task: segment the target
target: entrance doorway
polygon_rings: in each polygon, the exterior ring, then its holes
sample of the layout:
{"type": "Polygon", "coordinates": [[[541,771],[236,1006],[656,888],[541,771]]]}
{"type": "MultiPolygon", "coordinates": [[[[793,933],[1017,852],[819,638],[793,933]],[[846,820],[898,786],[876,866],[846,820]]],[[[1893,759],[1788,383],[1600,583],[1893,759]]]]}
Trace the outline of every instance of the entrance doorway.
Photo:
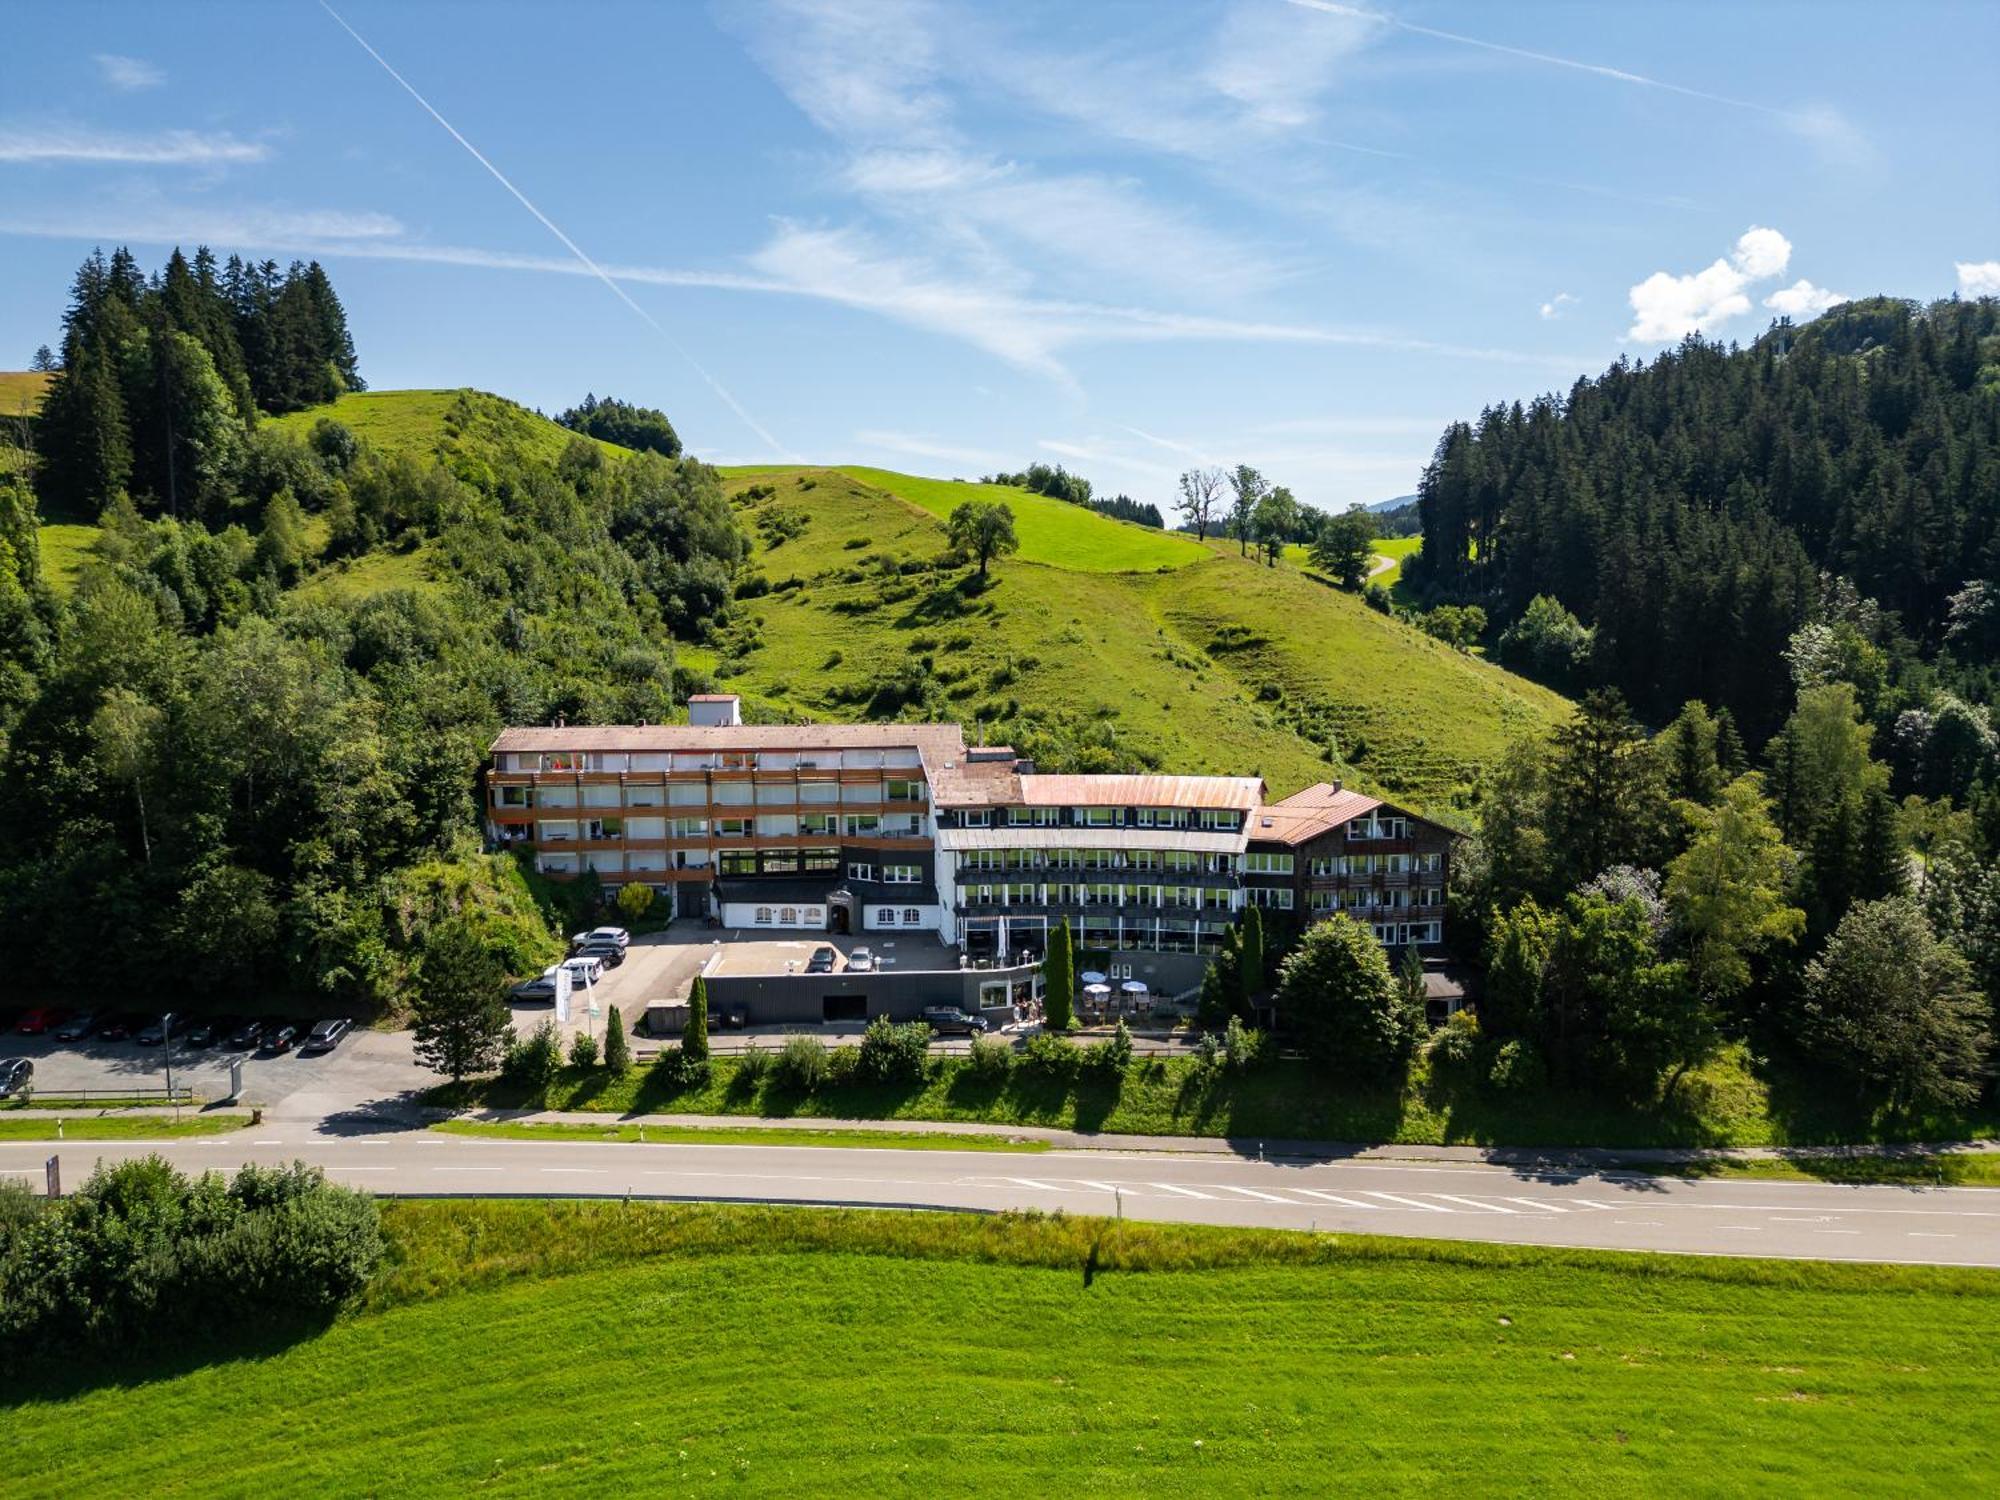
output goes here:
{"type": "Polygon", "coordinates": [[[867,1021],[867,1001],[865,995],[825,995],[823,999],[823,1021],[831,1022],[867,1021]]]}

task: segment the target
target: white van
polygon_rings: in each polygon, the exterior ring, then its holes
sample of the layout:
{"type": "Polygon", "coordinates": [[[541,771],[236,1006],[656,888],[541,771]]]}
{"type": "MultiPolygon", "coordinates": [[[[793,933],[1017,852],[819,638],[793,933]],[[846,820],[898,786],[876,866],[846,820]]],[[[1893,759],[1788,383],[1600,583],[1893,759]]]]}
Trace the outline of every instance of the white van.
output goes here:
{"type": "Polygon", "coordinates": [[[603,981],[603,961],[594,957],[580,956],[567,959],[562,966],[568,971],[573,986],[595,985],[603,981]]]}

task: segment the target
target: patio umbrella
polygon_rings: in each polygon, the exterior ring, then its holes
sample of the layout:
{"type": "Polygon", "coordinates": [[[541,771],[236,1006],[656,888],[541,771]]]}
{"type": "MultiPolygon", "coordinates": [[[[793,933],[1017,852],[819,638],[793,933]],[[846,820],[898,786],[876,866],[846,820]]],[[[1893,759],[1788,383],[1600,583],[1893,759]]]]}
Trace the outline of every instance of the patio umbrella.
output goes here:
{"type": "Polygon", "coordinates": [[[1121,987],[1125,1004],[1136,1010],[1144,1009],[1149,987],[1142,981],[1128,980],[1121,987]]]}
{"type": "Polygon", "coordinates": [[[1098,986],[1104,984],[1107,977],[1104,973],[1096,971],[1082,971],[1079,976],[1080,981],[1086,986],[1098,986]]]}

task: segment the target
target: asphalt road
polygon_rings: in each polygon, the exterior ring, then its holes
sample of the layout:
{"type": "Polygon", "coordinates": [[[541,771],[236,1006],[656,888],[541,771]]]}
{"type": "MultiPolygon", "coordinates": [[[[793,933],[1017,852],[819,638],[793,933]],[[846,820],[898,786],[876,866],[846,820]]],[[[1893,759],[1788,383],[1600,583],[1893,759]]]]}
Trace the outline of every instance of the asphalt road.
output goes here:
{"type": "Polygon", "coordinates": [[[403,1128],[330,1127],[284,1122],[225,1137],[143,1142],[0,1143],[0,1172],[41,1180],[46,1156],[59,1151],[66,1187],[81,1182],[95,1162],[160,1151],[185,1169],[230,1168],[243,1161],[313,1160],[334,1179],[388,1195],[587,1196],[992,1210],[1041,1209],[1145,1219],[1675,1253],[2000,1267],[2000,1190],[1656,1178],[1624,1173],[1565,1175],[1492,1166],[1266,1160],[1096,1152],[1016,1153],[877,1149],[551,1142],[472,1138],[403,1128]]]}

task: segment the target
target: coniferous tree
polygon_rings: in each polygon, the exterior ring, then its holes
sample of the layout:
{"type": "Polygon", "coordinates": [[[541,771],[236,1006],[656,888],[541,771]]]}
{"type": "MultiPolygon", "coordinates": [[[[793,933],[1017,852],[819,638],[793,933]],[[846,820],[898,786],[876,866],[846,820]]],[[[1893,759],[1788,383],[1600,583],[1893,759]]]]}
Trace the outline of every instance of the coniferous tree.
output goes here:
{"type": "Polygon", "coordinates": [[[1044,995],[1044,1030],[1057,1033],[1067,1032],[1073,1024],[1077,981],[1073,937],[1066,917],[1050,936],[1043,963],[1044,995]]]}
{"type": "Polygon", "coordinates": [[[1258,998],[1266,987],[1266,973],[1263,925],[1260,908],[1252,905],[1246,907],[1240,924],[1237,963],[1238,988],[1236,1010],[1247,1018],[1253,1013],[1258,998]]]}
{"type": "Polygon", "coordinates": [[[705,978],[697,973],[691,983],[688,1005],[688,1018],[684,1028],[682,1047],[683,1056],[690,1061],[705,1061],[709,1055],[708,1016],[708,1002],[705,978]]]}

